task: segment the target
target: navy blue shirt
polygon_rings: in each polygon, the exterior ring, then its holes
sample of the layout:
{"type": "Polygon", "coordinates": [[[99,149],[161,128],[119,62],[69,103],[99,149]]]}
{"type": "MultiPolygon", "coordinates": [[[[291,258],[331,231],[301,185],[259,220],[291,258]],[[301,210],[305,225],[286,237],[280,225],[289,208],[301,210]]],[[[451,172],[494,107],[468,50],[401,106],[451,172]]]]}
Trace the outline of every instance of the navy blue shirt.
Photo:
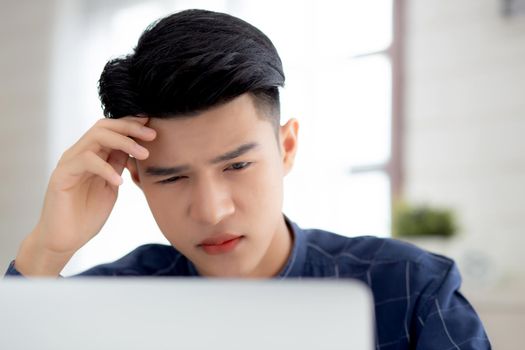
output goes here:
{"type": "MultiPolygon", "coordinates": [[[[454,262],[448,258],[427,252],[407,243],[395,240],[367,236],[363,237],[349,238],[319,229],[302,229],[285,216],[286,222],[293,236],[293,248],[285,266],[275,278],[349,278],[361,280],[371,288],[374,298],[376,318],[376,349],[389,350],[398,349],[491,349],[490,344],[481,322],[473,308],[459,291],[461,278],[454,262]]],[[[148,244],[139,247],[115,262],[96,266],[75,276],[200,276],[192,262],[170,245],[148,244]]],[[[12,261],[5,275],[20,275],[12,261]]]]}

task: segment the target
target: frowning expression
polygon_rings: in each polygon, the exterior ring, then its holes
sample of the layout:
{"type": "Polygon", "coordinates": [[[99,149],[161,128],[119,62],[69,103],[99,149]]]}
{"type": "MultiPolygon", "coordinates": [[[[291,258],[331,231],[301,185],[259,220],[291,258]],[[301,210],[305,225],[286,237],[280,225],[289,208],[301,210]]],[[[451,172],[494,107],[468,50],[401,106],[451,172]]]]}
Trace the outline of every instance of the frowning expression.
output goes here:
{"type": "Polygon", "coordinates": [[[172,245],[193,262],[202,274],[217,276],[248,276],[265,269],[273,256],[277,254],[288,233],[282,218],[283,178],[291,168],[294,156],[297,121],[292,120],[280,128],[278,138],[271,123],[260,116],[261,110],[255,107],[251,95],[245,94],[225,104],[210,109],[195,116],[164,119],[151,119],[148,126],[157,131],[157,136],[152,142],[140,142],[151,154],[145,161],[135,161],[130,170],[135,181],[143,190],[154,217],[162,232],[172,245]],[[215,248],[205,243],[219,243],[241,237],[215,248]]]}

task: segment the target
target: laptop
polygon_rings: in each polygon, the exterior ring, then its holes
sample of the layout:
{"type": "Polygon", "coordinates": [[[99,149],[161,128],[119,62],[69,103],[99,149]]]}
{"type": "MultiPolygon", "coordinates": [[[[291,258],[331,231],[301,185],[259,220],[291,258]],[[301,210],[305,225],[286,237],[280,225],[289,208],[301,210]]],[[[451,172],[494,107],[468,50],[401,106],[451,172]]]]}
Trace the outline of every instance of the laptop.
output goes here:
{"type": "Polygon", "coordinates": [[[0,349],[77,349],[141,349],[226,350],[313,349],[317,350],[356,349],[373,349],[373,335],[374,323],[372,295],[368,288],[358,281],[305,279],[297,280],[244,280],[181,278],[127,278],[113,279],[81,278],[57,280],[8,278],[0,281],[0,349]]]}

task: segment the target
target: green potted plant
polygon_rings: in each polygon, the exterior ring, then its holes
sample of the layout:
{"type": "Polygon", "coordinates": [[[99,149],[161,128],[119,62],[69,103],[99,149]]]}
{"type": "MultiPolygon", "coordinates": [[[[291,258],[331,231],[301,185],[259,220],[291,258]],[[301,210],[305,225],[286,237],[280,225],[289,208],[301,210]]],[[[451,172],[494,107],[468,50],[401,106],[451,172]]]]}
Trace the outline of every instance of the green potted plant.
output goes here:
{"type": "Polygon", "coordinates": [[[394,208],[392,226],[392,235],[396,238],[407,239],[429,237],[433,237],[450,238],[456,235],[457,231],[457,227],[455,217],[453,213],[450,209],[439,208],[426,205],[409,205],[403,202],[399,202],[394,208]]]}

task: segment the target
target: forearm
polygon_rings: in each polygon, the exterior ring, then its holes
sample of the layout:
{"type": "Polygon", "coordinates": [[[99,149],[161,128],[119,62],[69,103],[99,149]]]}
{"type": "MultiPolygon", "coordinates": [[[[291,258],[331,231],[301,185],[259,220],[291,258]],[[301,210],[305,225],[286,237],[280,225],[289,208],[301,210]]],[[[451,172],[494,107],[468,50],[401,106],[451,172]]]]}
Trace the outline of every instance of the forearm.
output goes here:
{"type": "Polygon", "coordinates": [[[37,241],[35,233],[33,233],[24,239],[21,245],[15,261],[15,269],[24,276],[29,277],[58,277],[61,271],[67,263],[72,257],[72,253],[58,253],[49,251],[40,247],[37,241]]]}

